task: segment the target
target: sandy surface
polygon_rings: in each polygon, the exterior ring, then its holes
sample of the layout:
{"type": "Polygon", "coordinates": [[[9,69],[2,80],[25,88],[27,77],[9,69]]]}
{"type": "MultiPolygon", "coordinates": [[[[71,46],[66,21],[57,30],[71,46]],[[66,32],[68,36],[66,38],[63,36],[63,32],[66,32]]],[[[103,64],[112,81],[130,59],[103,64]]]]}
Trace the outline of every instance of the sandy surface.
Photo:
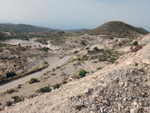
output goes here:
{"type": "Polygon", "coordinates": [[[39,47],[40,44],[41,47],[45,47],[47,46],[38,42],[36,42],[34,41],[38,38],[32,38],[34,39],[30,39],[28,42],[27,40],[15,39],[5,41],[2,43],[5,43],[13,45],[18,45],[20,42],[21,46],[26,47],[26,46],[30,46],[35,47],[33,46],[38,47],[39,47]]]}
{"type": "Polygon", "coordinates": [[[127,47],[120,48],[116,51],[122,52],[126,52],[130,51],[130,47],[132,46],[125,46],[127,47]]]}

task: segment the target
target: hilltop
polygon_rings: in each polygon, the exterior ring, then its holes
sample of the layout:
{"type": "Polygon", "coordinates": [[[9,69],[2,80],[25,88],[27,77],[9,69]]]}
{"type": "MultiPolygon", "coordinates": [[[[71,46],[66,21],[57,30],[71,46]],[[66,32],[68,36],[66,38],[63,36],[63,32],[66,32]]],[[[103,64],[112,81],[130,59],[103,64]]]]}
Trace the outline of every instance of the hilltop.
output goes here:
{"type": "Polygon", "coordinates": [[[112,21],[105,23],[102,25],[94,29],[82,31],[78,34],[84,34],[86,33],[92,35],[102,35],[100,34],[105,35],[110,35],[114,37],[122,37],[120,38],[125,37],[133,37],[140,36],[140,34],[144,34],[143,35],[150,33],[148,31],[142,28],[138,28],[133,26],[120,21],[112,21]]]}

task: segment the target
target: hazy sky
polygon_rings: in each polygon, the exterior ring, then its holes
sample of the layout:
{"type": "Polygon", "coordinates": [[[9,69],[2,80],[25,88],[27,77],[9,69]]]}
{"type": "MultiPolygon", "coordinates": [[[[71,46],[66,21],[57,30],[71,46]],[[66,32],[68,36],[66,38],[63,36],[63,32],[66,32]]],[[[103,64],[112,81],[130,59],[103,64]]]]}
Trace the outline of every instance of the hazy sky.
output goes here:
{"type": "Polygon", "coordinates": [[[123,21],[126,23],[133,25],[137,27],[142,27],[150,31],[150,23],[149,25],[150,17],[150,0],[0,0],[0,23],[4,23],[8,22],[13,23],[22,23],[36,25],[48,27],[52,28],[67,29],[86,28],[91,29],[97,27],[106,22],[111,21],[117,20],[118,21],[123,21]]]}

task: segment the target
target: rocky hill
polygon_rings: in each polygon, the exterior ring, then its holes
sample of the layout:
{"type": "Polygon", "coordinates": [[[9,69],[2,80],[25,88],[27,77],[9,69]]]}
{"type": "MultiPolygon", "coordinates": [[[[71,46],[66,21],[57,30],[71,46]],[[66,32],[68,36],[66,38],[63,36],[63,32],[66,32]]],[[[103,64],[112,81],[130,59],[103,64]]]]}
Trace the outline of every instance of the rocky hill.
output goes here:
{"type": "Polygon", "coordinates": [[[114,37],[122,37],[120,38],[125,37],[132,37],[139,36],[141,34],[146,34],[150,33],[146,30],[142,28],[138,28],[125,23],[120,21],[111,21],[106,23],[105,23],[102,25],[94,29],[90,30],[81,31],[80,33],[83,34],[87,33],[88,34],[92,35],[96,34],[97,35],[102,35],[100,34],[105,35],[110,35],[114,37]]]}
{"type": "Polygon", "coordinates": [[[7,32],[21,33],[32,32],[43,32],[44,31],[53,32],[58,31],[50,28],[39,27],[30,25],[22,24],[0,24],[0,30],[7,32]]]}
{"type": "Polygon", "coordinates": [[[106,67],[92,74],[77,80],[74,80],[62,86],[58,89],[52,90],[52,92],[43,94],[35,94],[33,97],[35,98],[27,98],[22,102],[15,104],[10,107],[6,107],[0,112],[5,113],[7,112],[12,113],[24,113],[28,112],[30,113],[34,112],[39,113],[44,113],[48,112],[53,113],[77,113],[75,112],[82,113],[111,113],[109,112],[116,113],[150,113],[150,67],[149,69],[150,63],[150,45],[147,45],[137,52],[130,53],[119,58],[114,64],[106,66],[106,67]]]}

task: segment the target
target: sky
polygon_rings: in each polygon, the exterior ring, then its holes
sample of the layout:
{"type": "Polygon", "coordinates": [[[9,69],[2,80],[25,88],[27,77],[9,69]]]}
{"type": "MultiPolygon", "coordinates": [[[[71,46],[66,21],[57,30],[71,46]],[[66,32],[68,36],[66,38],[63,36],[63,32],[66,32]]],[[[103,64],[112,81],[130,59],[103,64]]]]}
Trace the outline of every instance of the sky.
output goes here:
{"type": "Polygon", "coordinates": [[[130,24],[136,27],[140,27],[144,28],[149,31],[150,31],[150,23],[149,25],[150,17],[150,0],[0,0],[0,23],[13,23],[18,24],[20,23],[34,25],[52,28],[57,29],[78,29],[83,28],[92,29],[97,27],[109,21],[122,21],[126,23],[130,24]]]}

